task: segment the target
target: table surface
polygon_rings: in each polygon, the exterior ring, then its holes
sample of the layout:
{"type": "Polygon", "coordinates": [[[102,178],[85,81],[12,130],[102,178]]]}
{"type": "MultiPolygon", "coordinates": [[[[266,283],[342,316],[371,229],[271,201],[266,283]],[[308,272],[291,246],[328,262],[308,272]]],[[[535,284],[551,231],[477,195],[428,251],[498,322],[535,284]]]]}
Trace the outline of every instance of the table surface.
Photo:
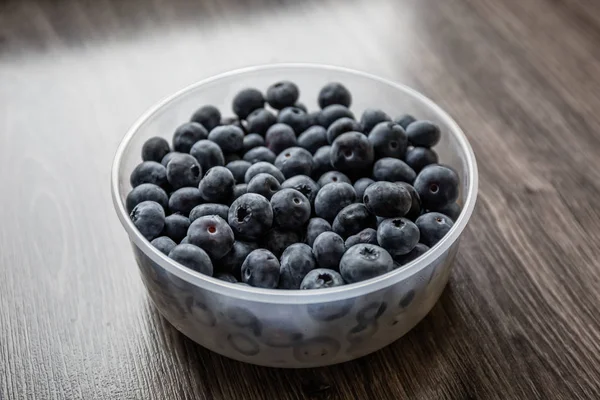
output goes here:
{"type": "Polygon", "coordinates": [[[33,1],[0,2],[0,293],[0,399],[338,399],[342,398],[421,399],[547,399],[600,398],[600,228],[600,2],[578,0],[312,0],[229,0],[33,1]],[[279,370],[246,365],[209,352],[177,332],[155,311],[144,290],[125,233],[118,222],[110,199],[109,172],[116,146],[133,120],[156,101],[190,83],[222,71],[248,65],[287,61],[304,61],[337,64],[363,70],[414,86],[448,110],[464,129],[479,160],[480,192],[476,210],[465,234],[449,284],[437,306],[412,332],[380,352],[339,366],[307,370],[279,370]]]}

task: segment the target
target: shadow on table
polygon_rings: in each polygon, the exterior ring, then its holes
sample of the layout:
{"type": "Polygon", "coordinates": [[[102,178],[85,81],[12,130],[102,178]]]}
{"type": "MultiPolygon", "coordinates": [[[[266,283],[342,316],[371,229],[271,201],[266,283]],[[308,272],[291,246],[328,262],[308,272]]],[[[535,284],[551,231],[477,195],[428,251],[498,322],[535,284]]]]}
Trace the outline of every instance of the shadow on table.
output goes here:
{"type": "Polygon", "coordinates": [[[210,393],[217,398],[263,398],[277,396],[281,393],[296,393],[292,398],[368,398],[372,391],[390,390],[400,397],[413,395],[425,384],[418,379],[428,379],[446,365],[443,361],[447,348],[461,333],[467,330],[466,321],[461,315],[452,286],[448,285],[432,311],[411,331],[402,338],[383,349],[363,358],[334,366],[309,369],[280,369],[254,366],[226,358],[201,347],[176,330],[152,307],[152,322],[162,325],[162,332],[156,335],[165,352],[175,352],[174,357],[178,362],[170,373],[178,375],[178,381],[187,376],[192,391],[196,390],[200,393],[210,393]],[[399,386],[405,393],[398,393],[399,386]]]}

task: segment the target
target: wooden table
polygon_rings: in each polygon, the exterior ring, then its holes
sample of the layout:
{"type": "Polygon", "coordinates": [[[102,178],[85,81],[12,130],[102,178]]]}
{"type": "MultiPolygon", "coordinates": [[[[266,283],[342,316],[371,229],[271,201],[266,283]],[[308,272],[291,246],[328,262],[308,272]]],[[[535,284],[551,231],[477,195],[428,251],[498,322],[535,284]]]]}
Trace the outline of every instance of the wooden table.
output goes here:
{"type": "Polygon", "coordinates": [[[600,53],[600,3],[580,0],[336,0],[72,1],[12,1],[0,3],[0,360],[0,399],[404,399],[549,399],[600,399],[600,53]],[[117,219],[110,199],[109,172],[114,152],[127,127],[150,105],[181,87],[224,70],[248,65],[284,61],[306,61],[337,64],[368,71],[413,86],[428,95],[450,112],[465,129],[480,163],[480,194],[476,211],[467,229],[448,288],[429,316],[404,338],[376,354],[338,366],[311,370],[280,370],[256,367],[225,359],[192,343],[157,314],[144,291],[126,236],[117,219]]]}

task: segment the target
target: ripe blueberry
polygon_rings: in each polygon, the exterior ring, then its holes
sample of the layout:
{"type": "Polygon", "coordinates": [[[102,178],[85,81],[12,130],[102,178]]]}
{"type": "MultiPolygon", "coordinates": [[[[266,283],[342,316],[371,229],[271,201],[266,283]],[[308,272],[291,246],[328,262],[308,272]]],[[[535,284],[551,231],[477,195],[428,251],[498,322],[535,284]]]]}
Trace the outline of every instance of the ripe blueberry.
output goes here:
{"type": "Polygon", "coordinates": [[[452,220],[447,216],[443,214],[435,212],[430,212],[424,214],[417,218],[416,223],[421,235],[421,242],[430,247],[432,247],[444,237],[453,226],[452,220]]]}
{"type": "Polygon", "coordinates": [[[345,238],[358,233],[367,228],[377,228],[376,216],[369,212],[369,211],[365,205],[360,203],[355,203],[347,206],[338,213],[332,225],[332,230],[343,238],[345,238]]]}
{"type": "Polygon", "coordinates": [[[191,121],[198,123],[205,127],[206,131],[210,131],[221,123],[221,114],[219,110],[215,106],[211,105],[207,105],[202,107],[195,111],[191,118],[191,121]]]}
{"type": "Polygon", "coordinates": [[[169,255],[170,258],[183,265],[191,269],[206,275],[212,276],[213,272],[213,266],[211,260],[205,251],[199,247],[191,244],[180,244],[172,249],[169,255]]]}
{"type": "Polygon", "coordinates": [[[301,193],[308,199],[311,205],[313,205],[318,191],[319,191],[320,187],[316,182],[309,177],[305,175],[296,175],[286,180],[281,184],[281,188],[290,188],[298,190],[301,193]]]}
{"type": "Polygon", "coordinates": [[[170,152],[170,148],[168,142],[164,138],[160,137],[152,137],[145,142],[142,147],[142,161],[151,161],[160,162],[164,156],[170,152]]]}
{"type": "Polygon", "coordinates": [[[333,170],[330,160],[330,154],[331,146],[323,146],[316,151],[313,156],[313,175],[316,179],[321,176],[325,173],[333,170]]]}
{"type": "Polygon", "coordinates": [[[280,184],[285,180],[285,178],[282,172],[272,164],[265,162],[261,161],[253,164],[246,172],[245,177],[245,183],[249,183],[252,178],[260,173],[265,173],[269,174],[273,176],[277,179],[280,184]]]}
{"type": "Polygon", "coordinates": [[[280,268],[279,262],[275,256],[267,250],[263,249],[258,249],[251,252],[243,262],[241,270],[243,282],[255,287],[270,288],[276,288],[279,282],[280,268]]]}
{"type": "Polygon", "coordinates": [[[350,236],[346,239],[345,244],[346,248],[349,248],[355,245],[360,243],[364,243],[376,245],[378,244],[377,239],[377,231],[372,228],[367,228],[354,235],[350,236]]]}
{"type": "Polygon", "coordinates": [[[297,85],[289,81],[281,81],[269,86],[266,92],[266,100],[270,106],[277,110],[281,110],[287,107],[294,106],[298,99],[299,95],[299,90],[297,85]]]}
{"type": "Polygon", "coordinates": [[[203,178],[200,182],[199,187],[200,193],[203,199],[207,202],[215,202],[213,203],[225,202],[231,198],[235,184],[235,180],[230,170],[224,167],[217,166],[208,170],[203,178]]]}
{"type": "Polygon", "coordinates": [[[238,160],[230,162],[225,167],[230,170],[236,182],[241,182],[242,184],[245,180],[245,174],[252,164],[250,162],[243,160],[238,160]]]}
{"type": "Polygon", "coordinates": [[[415,180],[416,174],[404,161],[394,158],[386,157],[376,161],[373,167],[373,176],[376,181],[386,181],[395,182],[399,181],[411,183],[415,180]]]}
{"type": "Polygon", "coordinates": [[[265,142],[267,147],[277,155],[282,151],[288,148],[296,145],[296,136],[293,129],[288,125],[281,123],[276,123],[270,127],[267,131],[265,138],[265,142]]]}
{"type": "Polygon", "coordinates": [[[315,199],[315,211],[316,215],[329,221],[333,221],[340,210],[354,202],[356,198],[356,194],[353,187],[349,183],[341,182],[334,182],[321,187],[315,199]]]}
{"type": "Polygon", "coordinates": [[[135,206],[130,214],[130,218],[136,227],[145,238],[150,241],[160,235],[164,227],[165,219],[165,215],[163,207],[159,204],[153,201],[143,201],[135,206]]]}
{"type": "Polygon", "coordinates": [[[247,193],[256,193],[265,197],[265,198],[270,200],[273,195],[281,189],[279,181],[273,176],[269,174],[265,173],[259,173],[253,177],[247,185],[247,193]]]}
{"type": "Polygon", "coordinates": [[[173,248],[177,245],[172,239],[166,236],[161,236],[152,240],[151,243],[155,248],[164,254],[168,256],[168,255],[173,248]]]}
{"type": "Polygon", "coordinates": [[[248,117],[247,120],[247,128],[248,132],[264,136],[269,127],[273,126],[277,121],[277,117],[273,113],[263,108],[254,110],[248,117]]]}
{"type": "Polygon", "coordinates": [[[200,204],[196,206],[190,211],[189,218],[190,222],[193,222],[197,219],[203,216],[217,215],[227,221],[229,209],[227,205],[215,203],[206,203],[204,204],[200,204]]]}
{"type": "Polygon", "coordinates": [[[341,172],[333,170],[335,171],[329,171],[320,176],[317,183],[321,187],[331,183],[346,183],[351,184],[351,180],[347,176],[341,172]]]}
{"type": "Polygon", "coordinates": [[[188,154],[181,154],[173,157],[169,162],[166,168],[168,182],[174,190],[184,187],[197,187],[203,173],[203,169],[195,158],[188,154]]]}
{"type": "Polygon", "coordinates": [[[351,93],[349,91],[345,86],[340,83],[336,82],[330,82],[323,87],[320,91],[318,95],[318,102],[319,106],[323,109],[329,106],[335,104],[339,104],[348,107],[350,106],[352,99],[351,93]]]}
{"type": "Polygon", "coordinates": [[[165,217],[165,225],[162,233],[174,241],[174,242],[179,243],[187,234],[188,229],[191,222],[188,218],[182,215],[178,214],[173,214],[165,217]]]}
{"type": "Polygon", "coordinates": [[[242,89],[234,98],[233,101],[232,108],[235,114],[241,119],[246,119],[251,112],[257,109],[264,107],[265,100],[262,94],[259,90],[252,88],[242,89]]]}
{"type": "Polygon", "coordinates": [[[290,178],[297,175],[311,175],[313,166],[313,158],[309,151],[300,147],[292,147],[287,149],[286,149],[277,156],[274,163],[275,167],[279,168],[285,177],[286,178],[290,178]]]}
{"type": "Polygon", "coordinates": [[[363,281],[384,274],[393,270],[394,264],[392,257],[386,250],[376,245],[363,243],[355,245],[346,251],[340,262],[340,272],[344,280],[349,283],[353,283],[363,281]]]}
{"type": "Polygon", "coordinates": [[[448,167],[441,165],[434,164],[426,167],[421,171],[415,180],[414,187],[418,193],[424,208],[432,210],[442,208],[456,201],[459,194],[459,178],[455,171],[448,167]]]}
{"type": "Polygon", "coordinates": [[[228,222],[236,236],[250,240],[254,240],[259,238],[271,228],[273,221],[273,213],[270,202],[263,196],[253,193],[248,193],[241,196],[233,202],[230,208],[228,216],[228,222]]]}
{"type": "Polygon", "coordinates": [[[354,172],[370,168],[374,160],[374,150],[372,144],[364,134],[357,132],[347,132],[336,138],[333,143],[330,154],[330,160],[333,167],[341,171],[350,171],[354,172]]]}
{"type": "MultiPolygon", "coordinates": [[[[144,183],[149,183],[157,185],[164,188],[168,183],[166,173],[166,168],[160,163],[153,161],[144,161],[137,166],[132,172],[130,177],[130,181],[132,188],[144,183]]],[[[312,162],[312,156],[311,158],[311,164],[312,162]]]]}
{"type": "Polygon", "coordinates": [[[301,282],[300,289],[304,290],[309,289],[320,289],[340,286],[344,285],[344,281],[341,275],[337,272],[330,269],[321,268],[317,269],[314,269],[307,274],[301,282]]]}
{"type": "Polygon", "coordinates": [[[391,122],[381,122],[374,127],[369,134],[368,138],[374,148],[376,158],[391,157],[400,159],[404,157],[407,148],[408,142],[406,134],[403,128],[398,124],[391,122]]]}
{"type": "Polygon", "coordinates": [[[254,148],[264,146],[265,142],[264,137],[256,133],[252,133],[247,135],[246,135],[243,140],[243,149],[244,153],[245,153],[254,148]]]}
{"type": "Polygon", "coordinates": [[[317,125],[315,125],[310,127],[300,134],[297,140],[297,145],[307,150],[313,155],[319,148],[328,144],[327,138],[326,131],[324,127],[317,125]]]}
{"type": "Polygon", "coordinates": [[[379,224],[377,231],[377,237],[379,245],[385,249],[394,257],[401,256],[409,253],[416,245],[419,241],[420,237],[419,228],[411,221],[405,218],[391,218],[383,221],[379,224]]]}
{"type": "Polygon", "coordinates": [[[434,150],[428,148],[422,147],[414,147],[406,152],[405,161],[415,172],[419,173],[422,169],[428,165],[438,163],[438,157],[434,150]]]}
{"type": "Polygon", "coordinates": [[[356,192],[358,202],[363,200],[364,193],[367,187],[368,187],[375,182],[375,181],[369,178],[360,178],[355,182],[353,186],[356,192]]]}
{"type": "Polygon", "coordinates": [[[362,132],[362,126],[358,122],[351,118],[344,117],[338,119],[331,124],[328,128],[326,132],[326,136],[328,144],[332,144],[337,137],[347,132],[362,132]]]}
{"type": "Polygon", "coordinates": [[[166,193],[163,189],[156,185],[148,183],[144,183],[134,188],[128,194],[126,200],[126,208],[130,213],[136,205],[144,201],[152,201],[156,202],[161,205],[166,210],[168,206],[168,197],[166,193]]]}
{"type": "Polygon", "coordinates": [[[307,225],[306,234],[306,243],[312,247],[315,240],[321,233],[333,230],[332,229],[331,224],[325,220],[319,217],[315,217],[310,219],[307,225]]]}
{"type": "Polygon", "coordinates": [[[300,109],[295,107],[287,107],[279,112],[276,122],[285,124],[291,127],[297,136],[298,135],[303,132],[311,126],[311,122],[310,117],[307,113],[300,109]]]}
{"type": "Polygon", "coordinates": [[[339,270],[339,264],[342,257],[346,250],[344,240],[337,234],[333,232],[322,232],[315,240],[313,244],[313,253],[318,264],[322,268],[326,268],[335,270],[339,270]]]}
{"type": "Polygon", "coordinates": [[[189,153],[193,145],[200,140],[207,139],[208,135],[207,129],[201,124],[194,122],[187,122],[176,128],[173,138],[173,148],[175,152],[189,153]]]}
{"type": "Polygon", "coordinates": [[[420,120],[422,121],[416,121],[410,124],[406,129],[409,142],[414,146],[429,147],[435,146],[440,141],[441,133],[439,127],[431,121],[420,120]]]}
{"type": "Polygon", "coordinates": [[[410,210],[412,203],[412,198],[410,193],[407,188],[394,182],[380,181],[372,184],[366,189],[363,197],[363,201],[368,210],[375,215],[382,217],[403,217],[410,210]]]}
{"type": "Polygon", "coordinates": [[[310,246],[302,243],[295,243],[285,249],[281,257],[280,270],[279,288],[284,289],[299,289],[303,279],[308,273],[316,267],[316,262],[310,246]]]}
{"type": "Polygon", "coordinates": [[[243,160],[247,161],[253,164],[263,161],[262,162],[274,163],[276,156],[271,150],[264,146],[260,146],[251,149],[246,152],[243,157],[243,160]]]}
{"type": "Polygon", "coordinates": [[[360,120],[364,130],[365,134],[369,134],[374,127],[379,123],[387,121],[391,121],[391,118],[383,111],[378,109],[368,108],[363,113],[360,120]]]}
{"type": "Polygon", "coordinates": [[[231,250],[234,242],[234,233],[225,220],[215,214],[211,216],[204,216],[197,219],[191,224],[188,230],[188,236],[190,244],[195,245],[202,248],[213,260],[217,260],[221,258],[231,250]]]}
{"type": "Polygon", "coordinates": [[[342,105],[337,104],[333,104],[324,108],[318,115],[318,125],[328,128],[336,121],[341,118],[348,117],[346,118],[354,119],[354,114],[346,107],[342,105]]]}
{"type": "Polygon", "coordinates": [[[179,189],[172,193],[169,199],[169,210],[173,213],[179,213],[185,216],[189,215],[192,209],[198,205],[202,202],[202,198],[200,192],[197,188],[193,187],[186,187],[179,189]]]}
{"type": "Polygon", "coordinates": [[[288,189],[283,189],[273,194],[270,200],[274,218],[274,223],[278,226],[284,229],[298,229],[304,225],[309,220],[311,212],[311,208],[309,200],[301,193],[295,189],[287,188],[288,189]]]}

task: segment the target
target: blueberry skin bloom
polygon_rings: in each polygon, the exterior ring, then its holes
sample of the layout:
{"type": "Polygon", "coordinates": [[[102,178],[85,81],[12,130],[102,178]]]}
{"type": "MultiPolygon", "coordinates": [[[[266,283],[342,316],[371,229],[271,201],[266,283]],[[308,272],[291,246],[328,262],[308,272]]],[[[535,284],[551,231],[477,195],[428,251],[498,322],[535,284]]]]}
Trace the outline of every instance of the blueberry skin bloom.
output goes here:
{"type": "Polygon", "coordinates": [[[264,137],[257,133],[252,133],[245,135],[243,141],[243,151],[246,152],[254,148],[264,146],[265,142],[264,137]]]}
{"type": "Polygon", "coordinates": [[[313,158],[309,151],[300,147],[290,147],[279,154],[275,160],[275,167],[279,168],[285,177],[286,179],[298,175],[311,175],[313,167],[313,158]]]}
{"type": "Polygon", "coordinates": [[[221,114],[218,108],[212,105],[207,105],[198,109],[190,118],[192,122],[195,122],[200,124],[209,131],[213,129],[221,123],[221,114]]]}
{"type": "Polygon", "coordinates": [[[319,148],[328,144],[327,136],[325,128],[315,125],[310,127],[300,134],[297,140],[297,145],[307,150],[313,155],[319,148]]]}
{"type": "Polygon", "coordinates": [[[269,86],[266,92],[266,100],[270,106],[277,110],[281,110],[285,108],[294,106],[299,97],[299,89],[297,85],[289,81],[281,81],[269,86]]]}
{"type": "Polygon", "coordinates": [[[200,217],[191,224],[188,230],[188,237],[190,244],[195,245],[202,248],[213,260],[217,260],[221,258],[230,251],[233,246],[234,240],[234,233],[225,220],[218,216],[214,215],[200,217]]]}
{"type": "Polygon", "coordinates": [[[148,183],[144,183],[134,188],[128,194],[126,200],[126,207],[129,213],[133,210],[135,206],[144,201],[154,201],[161,205],[165,209],[167,209],[169,200],[167,194],[163,189],[156,185],[148,183]]]}
{"type": "Polygon", "coordinates": [[[315,199],[315,212],[317,216],[329,221],[333,221],[341,209],[353,203],[357,197],[353,187],[348,183],[344,183],[334,182],[321,187],[315,199]]]}
{"type": "MultiPolygon", "coordinates": [[[[164,188],[168,185],[166,169],[162,164],[154,161],[144,161],[133,169],[130,178],[130,182],[132,187],[138,186],[144,183],[150,183],[164,188]]],[[[312,156],[311,158],[311,164],[312,162],[312,156]]]]}
{"type": "Polygon", "coordinates": [[[259,173],[251,179],[247,186],[247,193],[256,193],[263,196],[267,199],[270,200],[274,194],[278,192],[281,188],[279,181],[271,175],[266,173],[259,173]]]}
{"type": "Polygon", "coordinates": [[[313,246],[315,240],[321,233],[333,230],[332,229],[331,224],[325,220],[319,217],[315,217],[310,219],[307,225],[306,234],[306,242],[309,246],[313,246]]]}
{"type": "Polygon", "coordinates": [[[245,182],[245,174],[252,164],[250,162],[243,160],[238,160],[230,162],[225,167],[230,170],[236,182],[243,183],[245,182]]]}
{"type": "Polygon", "coordinates": [[[202,197],[206,202],[219,203],[226,202],[231,198],[235,184],[235,180],[230,170],[224,167],[217,166],[208,170],[203,178],[200,182],[199,187],[200,193],[202,197]]]}
{"type": "Polygon", "coordinates": [[[191,244],[180,244],[171,250],[169,254],[170,258],[191,269],[209,276],[213,276],[213,266],[211,260],[205,251],[199,247],[191,244]]]}
{"type": "Polygon", "coordinates": [[[202,175],[203,170],[197,160],[192,156],[188,154],[181,154],[173,157],[166,166],[168,181],[172,188],[176,190],[183,187],[197,187],[202,175]]]}
{"type": "Polygon", "coordinates": [[[170,238],[166,236],[161,236],[156,238],[151,241],[151,245],[167,256],[170,252],[177,244],[170,238]]]}
{"type": "Polygon", "coordinates": [[[304,175],[296,175],[286,180],[281,184],[281,188],[289,188],[296,189],[306,197],[313,206],[315,199],[320,187],[316,182],[309,177],[304,175]]]}
{"type": "Polygon", "coordinates": [[[318,264],[322,268],[337,270],[339,270],[339,264],[342,257],[346,250],[344,240],[337,234],[333,232],[324,232],[316,238],[313,244],[313,253],[318,264]]]}
{"type": "Polygon", "coordinates": [[[243,282],[255,287],[268,288],[275,288],[278,286],[280,275],[280,264],[276,257],[269,251],[265,249],[258,249],[251,252],[243,263],[241,270],[243,282]]]}
{"type": "Polygon", "coordinates": [[[146,239],[150,241],[159,236],[164,227],[165,219],[165,215],[164,210],[161,205],[153,201],[143,201],[135,206],[131,212],[130,217],[135,226],[146,239]]]}
{"type": "Polygon", "coordinates": [[[312,124],[310,120],[310,117],[307,113],[300,109],[295,107],[287,107],[279,112],[277,119],[278,123],[283,123],[291,127],[294,131],[296,135],[300,134],[310,127],[312,124]]]}
{"type": "Polygon", "coordinates": [[[282,151],[290,147],[296,146],[296,135],[294,131],[290,126],[283,123],[276,123],[267,130],[265,138],[266,146],[277,155],[282,151]]]}
{"type": "Polygon", "coordinates": [[[232,108],[235,114],[241,119],[245,119],[255,110],[260,108],[264,108],[265,99],[260,91],[256,89],[252,88],[247,88],[242,90],[234,97],[233,101],[232,108]]]}
{"type": "Polygon", "coordinates": [[[421,234],[421,242],[430,247],[432,247],[449,232],[453,225],[452,220],[447,216],[443,214],[435,212],[431,212],[422,215],[416,220],[416,224],[421,234]]]}
{"type": "Polygon", "coordinates": [[[208,140],[215,142],[221,149],[225,153],[235,153],[241,151],[243,148],[244,133],[242,129],[233,125],[225,125],[221,126],[218,126],[211,130],[208,136],[208,140]]]}
{"type": "Polygon", "coordinates": [[[273,195],[270,201],[274,216],[274,223],[280,227],[286,229],[297,229],[301,227],[309,220],[311,212],[311,207],[308,199],[301,193],[295,189],[287,188],[279,191],[273,195]]]}
{"type": "Polygon", "coordinates": [[[279,284],[279,289],[299,289],[303,279],[308,273],[316,267],[316,262],[310,246],[302,243],[295,243],[285,249],[281,257],[280,275],[279,284]]]}
{"type": "Polygon", "coordinates": [[[386,250],[378,246],[370,244],[357,244],[347,250],[340,262],[340,272],[344,280],[348,283],[353,283],[363,281],[378,276],[382,275],[393,270],[394,264],[392,257],[386,250]]]}
{"type": "Polygon", "coordinates": [[[170,152],[170,148],[168,142],[164,138],[160,137],[152,137],[146,141],[142,147],[142,161],[151,161],[160,162],[164,156],[170,152]]]}
{"type": "Polygon", "coordinates": [[[171,239],[177,243],[181,242],[186,235],[190,224],[191,224],[190,219],[182,215],[178,214],[173,214],[165,217],[165,224],[163,234],[171,239]]]}
{"type": "Polygon", "coordinates": [[[247,120],[247,129],[250,134],[256,134],[264,136],[269,127],[273,126],[277,121],[277,117],[273,113],[263,108],[254,110],[248,117],[247,120]]]}
{"type": "Polygon", "coordinates": [[[204,172],[215,166],[221,166],[225,165],[225,161],[223,153],[220,147],[215,143],[211,141],[207,140],[200,140],[193,145],[189,153],[194,157],[195,157],[204,172]]]}
{"type": "Polygon", "coordinates": [[[198,189],[194,187],[185,187],[180,189],[179,189],[172,193],[169,199],[169,210],[173,213],[178,213],[183,215],[188,216],[191,211],[198,205],[202,202],[202,198],[198,189]]]}
{"type": "Polygon", "coordinates": [[[456,201],[459,195],[459,178],[455,171],[445,166],[436,164],[425,167],[419,174],[415,180],[414,186],[420,197],[423,205],[425,209],[437,209],[442,208],[456,201]]]}
{"type": "Polygon", "coordinates": [[[233,202],[229,209],[228,220],[229,224],[236,236],[250,240],[254,240],[259,238],[271,228],[273,221],[273,211],[270,203],[265,197],[258,194],[248,193],[241,196],[233,202]]]}
{"type": "Polygon", "coordinates": [[[420,121],[416,121],[410,124],[406,129],[409,142],[414,146],[425,147],[433,147],[439,142],[441,135],[439,127],[435,124],[429,121],[422,120],[420,121]]]}
{"type": "Polygon", "coordinates": [[[382,158],[376,161],[373,167],[373,178],[378,181],[385,181],[396,182],[400,181],[404,182],[411,183],[415,180],[416,174],[404,161],[395,158],[387,157],[386,158],[382,158]]]}
{"type": "Polygon", "coordinates": [[[208,137],[208,132],[205,127],[198,123],[194,122],[186,122],[177,128],[173,137],[173,147],[174,151],[184,153],[189,153],[191,148],[195,143],[208,137]]]}
{"type": "Polygon", "coordinates": [[[367,228],[377,228],[377,223],[376,216],[370,212],[364,204],[359,203],[355,203],[347,206],[340,211],[336,217],[332,225],[332,230],[343,238],[356,234],[367,228]]]}
{"type": "Polygon", "coordinates": [[[391,157],[400,159],[404,157],[408,144],[407,136],[405,130],[398,124],[391,122],[381,122],[374,127],[369,134],[368,137],[374,148],[376,158],[391,157]]]}
{"type": "Polygon", "coordinates": [[[319,268],[311,271],[305,276],[300,285],[300,289],[304,290],[311,289],[320,289],[340,286],[344,285],[344,281],[342,277],[338,272],[329,269],[319,268]]]}
{"type": "Polygon", "coordinates": [[[363,198],[363,202],[369,211],[375,215],[382,217],[404,217],[410,209],[412,204],[412,198],[410,193],[407,188],[394,182],[380,181],[372,184],[366,189],[363,198]]]}
{"type": "Polygon", "coordinates": [[[332,145],[330,156],[330,160],[333,167],[341,171],[358,171],[366,168],[370,168],[374,160],[374,150],[372,144],[364,134],[357,132],[348,132],[341,135],[335,139],[332,145]]]}
{"type": "Polygon", "coordinates": [[[361,117],[361,123],[363,127],[366,134],[369,134],[374,127],[378,124],[383,122],[391,121],[391,117],[381,110],[369,108],[364,111],[361,117]]]}
{"type": "Polygon", "coordinates": [[[352,101],[352,97],[350,92],[345,86],[340,83],[336,82],[330,82],[323,87],[320,91],[318,95],[318,102],[319,106],[323,109],[331,105],[335,104],[339,104],[344,106],[349,107],[352,101]]]}
{"type": "Polygon", "coordinates": [[[390,253],[393,257],[400,256],[407,254],[414,248],[419,241],[420,237],[419,229],[416,224],[409,220],[404,218],[392,218],[382,221],[379,225],[377,231],[377,237],[379,245],[390,253]]]}

